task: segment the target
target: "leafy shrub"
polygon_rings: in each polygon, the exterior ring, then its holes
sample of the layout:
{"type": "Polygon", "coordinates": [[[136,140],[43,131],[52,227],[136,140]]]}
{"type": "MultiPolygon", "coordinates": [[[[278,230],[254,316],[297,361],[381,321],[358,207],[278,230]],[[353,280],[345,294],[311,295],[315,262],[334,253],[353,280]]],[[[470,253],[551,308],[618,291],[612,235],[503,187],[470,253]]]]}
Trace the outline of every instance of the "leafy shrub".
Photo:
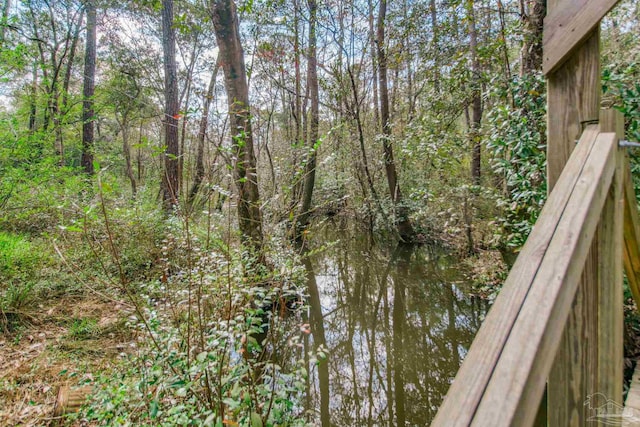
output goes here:
{"type": "Polygon", "coordinates": [[[543,76],[539,75],[515,77],[507,88],[498,88],[494,95],[503,102],[491,110],[488,119],[490,131],[487,146],[492,155],[491,164],[495,173],[504,180],[504,188],[499,203],[504,210],[504,216],[499,220],[503,230],[502,243],[508,247],[517,248],[523,245],[537,219],[546,198],[546,157],[545,153],[546,143],[545,139],[546,127],[546,101],[543,76]]]}
{"type": "MultiPolygon", "coordinates": [[[[136,354],[120,354],[123,362],[114,372],[97,379],[98,390],[77,418],[102,425],[147,425],[151,426],[198,425],[239,425],[256,426],[301,425],[304,411],[299,403],[305,387],[306,372],[301,351],[305,329],[300,327],[302,320],[304,271],[293,252],[282,248],[269,253],[270,269],[258,263],[240,248],[231,248],[220,236],[206,234],[207,238],[200,239],[187,218],[176,215],[165,220],[167,235],[161,244],[160,278],[132,285],[124,275],[113,281],[136,309],[129,326],[138,334],[136,354]]],[[[118,241],[111,232],[113,223],[107,218],[105,247],[111,245],[112,266],[119,272],[122,268],[118,241]]]]}

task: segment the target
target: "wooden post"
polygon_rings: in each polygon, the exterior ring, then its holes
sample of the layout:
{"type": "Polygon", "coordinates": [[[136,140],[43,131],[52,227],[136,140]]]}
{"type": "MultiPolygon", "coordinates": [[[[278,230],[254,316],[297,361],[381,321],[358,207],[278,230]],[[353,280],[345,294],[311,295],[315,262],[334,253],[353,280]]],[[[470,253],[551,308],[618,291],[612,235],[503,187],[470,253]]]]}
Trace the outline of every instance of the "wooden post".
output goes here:
{"type": "MultiPolygon", "coordinates": [[[[599,252],[593,246],[586,260],[582,277],[548,380],[548,422],[550,426],[567,427],[572,426],[579,427],[587,425],[585,406],[588,396],[598,392],[594,374],[597,370],[597,341],[598,329],[596,299],[599,276],[599,252]]],[[[548,138],[547,159],[548,189],[552,190],[585,126],[599,121],[600,90],[600,32],[598,23],[592,32],[587,35],[583,43],[572,50],[566,61],[547,76],[548,92],[548,138]]],[[[549,0],[545,23],[557,21],[573,4],[574,0],[549,0]]],[[[545,57],[549,56],[548,46],[545,42],[545,57]]],[[[597,233],[593,241],[598,245],[599,238],[597,233]]]]}
{"type": "MultiPolygon", "coordinates": [[[[624,148],[618,148],[617,167],[601,216],[598,233],[599,258],[601,262],[600,267],[596,301],[598,321],[597,330],[598,355],[596,375],[596,391],[620,405],[623,405],[622,395],[623,383],[623,276],[622,278],[624,203],[623,197],[624,171],[626,165],[624,148]]],[[[600,120],[600,131],[605,132],[615,132],[619,141],[624,135],[624,120],[621,113],[610,109],[601,111],[600,120]]]]}

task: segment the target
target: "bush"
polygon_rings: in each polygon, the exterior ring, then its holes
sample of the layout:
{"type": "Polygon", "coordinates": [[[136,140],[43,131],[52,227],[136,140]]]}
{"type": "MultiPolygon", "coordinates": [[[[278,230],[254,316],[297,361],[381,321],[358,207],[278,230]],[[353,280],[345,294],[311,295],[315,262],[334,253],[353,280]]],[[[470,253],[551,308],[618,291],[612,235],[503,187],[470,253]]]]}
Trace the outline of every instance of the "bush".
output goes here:
{"type": "MultiPolygon", "coordinates": [[[[127,296],[136,313],[130,317],[130,326],[138,335],[136,354],[120,354],[123,363],[112,372],[97,378],[97,391],[82,412],[74,417],[102,425],[147,425],[152,426],[197,425],[240,425],[255,426],[300,425],[304,414],[300,402],[305,386],[306,375],[301,348],[306,329],[300,327],[302,320],[304,271],[293,252],[283,248],[269,252],[270,267],[259,264],[240,248],[231,248],[220,236],[212,235],[200,240],[188,218],[173,216],[165,220],[167,234],[162,242],[159,279],[135,283],[122,276],[111,281],[127,296]]],[[[113,240],[109,273],[122,270],[121,246],[112,231],[106,231],[106,248],[113,240]]],[[[80,323],[73,329],[84,334],[87,325],[80,323]]],[[[111,219],[107,218],[108,230],[117,229],[111,219]]]]}
{"type": "Polygon", "coordinates": [[[545,139],[546,127],[546,101],[543,76],[539,75],[515,77],[507,88],[498,88],[493,95],[504,102],[491,110],[488,118],[489,126],[492,130],[489,136],[487,146],[492,155],[491,164],[495,173],[504,180],[504,188],[499,203],[505,213],[498,219],[502,228],[502,244],[511,248],[518,248],[523,245],[537,219],[546,198],[546,143],[545,139]]]}

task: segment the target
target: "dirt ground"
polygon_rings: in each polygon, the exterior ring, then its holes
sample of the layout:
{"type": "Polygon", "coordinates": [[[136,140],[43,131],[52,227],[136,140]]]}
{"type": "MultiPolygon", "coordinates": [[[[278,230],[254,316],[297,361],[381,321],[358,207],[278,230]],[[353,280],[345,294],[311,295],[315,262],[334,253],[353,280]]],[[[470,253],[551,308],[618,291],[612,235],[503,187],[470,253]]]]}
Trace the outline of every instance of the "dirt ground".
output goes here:
{"type": "Polygon", "coordinates": [[[60,386],[90,382],[96,372],[104,372],[118,359],[119,355],[129,351],[134,344],[124,325],[125,320],[130,313],[125,303],[101,300],[91,297],[77,296],[63,298],[16,315],[8,314],[3,325],[4,331],[0,329],[0,426],[48,426],[51,422],[57,393],[60,386]]]}

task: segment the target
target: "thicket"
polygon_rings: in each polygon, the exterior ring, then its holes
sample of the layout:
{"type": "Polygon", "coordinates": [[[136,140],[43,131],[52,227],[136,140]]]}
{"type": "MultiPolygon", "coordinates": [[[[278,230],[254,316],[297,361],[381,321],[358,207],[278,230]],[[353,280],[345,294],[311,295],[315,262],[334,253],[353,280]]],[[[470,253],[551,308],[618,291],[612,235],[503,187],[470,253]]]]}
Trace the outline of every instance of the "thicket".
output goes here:
{"type": "MultiPolygon", "coordinates": [[[[546,199],[545,150],[545,85],[539,71],[511,69],[524,58],[521,49],[530,29],[516,2],[498,2],[500,9],[462,1],[390,4],[385,28],[390,106],[388,130],[379,119],[380,52],[375,47],[374,18],[381,14],[371,3],[340,2],[338,16],[330,6],[319,6],[317,43],[320,102],[317,140],[305,139],[312,119],[309,74],[304,69],[310,61],[309,10],[299,2],[241,3],[240,10],[251,90],[251,115],[257,162],[256,176],[234,176],[247,133],[230,133],[222,72],[218,79],[211,15],[193,2],[179,2],[174,27],[183,62],[180,72],[182,104],[176,117],[182,151],[176,158],[166,154],[160,55],[160,2],[133,2],[126,8],[102,2],[100,77],[96,80],[94,174],[87,174],[82,162],[81,52],[84,2],[64,0],[47,10],[47,2],[33,0],[14,5],[3,17],[0,71],[7,106],[0,108],[0,329],[16,338],[25,324],[34,324],[48,301],[73,295],[91,295],[123,305],[134,346],[91,382],[98,385],[90,403],[76,418],[106,425],[294,425],[308,419],[302,398],[308,379],[304,357],[321,364],[327,352],[307,341],[304,276],[299,251],[291,238],[313,239],[313,229],[298,226],[303,191],[310,164],[317,165],[310,217],[343,215],[388,239],[398,239],[398,222],[409,219],[418,241],[438,241],[467,256],[488,249],[513,254],[523,245],[546,199]],[[251,250],[241,236],[235,206],[243,195],[238,184],[257,179],[263,225],[261,254],[251,250]],[[180,161],[179,202],[171,208],[162,205],[161,183],[167,159],[180,161]],[[402,199],[398,202],[389,191],[384,144],[392,146],[402,199]],[[56,39],[51,23],[67,30],[67,39],[56,39]],[[53,82],[52,75],[67,73],[70,80],[53,82]],[[69,54],[76,29],[76,55],[69,54]],[[473,165],[480,159],[480,177],[473,165]],[[482,122],[473,121],[478,108],[482,122]]],[[[624,113],[627,139],[640,141],[640,58],[637,44],[638,6],[629,0],[614,10],[603,27],[604,46],[603,103],[624,113]]],[[[67,324],[74,339],[94,334],[98,324],[77,319],[67,324]]],[[[632,150],[635,185],[640,191],[640,163],[632,150]]],[[[499,286],[502,270],[478,279],[499,286]]]]}

